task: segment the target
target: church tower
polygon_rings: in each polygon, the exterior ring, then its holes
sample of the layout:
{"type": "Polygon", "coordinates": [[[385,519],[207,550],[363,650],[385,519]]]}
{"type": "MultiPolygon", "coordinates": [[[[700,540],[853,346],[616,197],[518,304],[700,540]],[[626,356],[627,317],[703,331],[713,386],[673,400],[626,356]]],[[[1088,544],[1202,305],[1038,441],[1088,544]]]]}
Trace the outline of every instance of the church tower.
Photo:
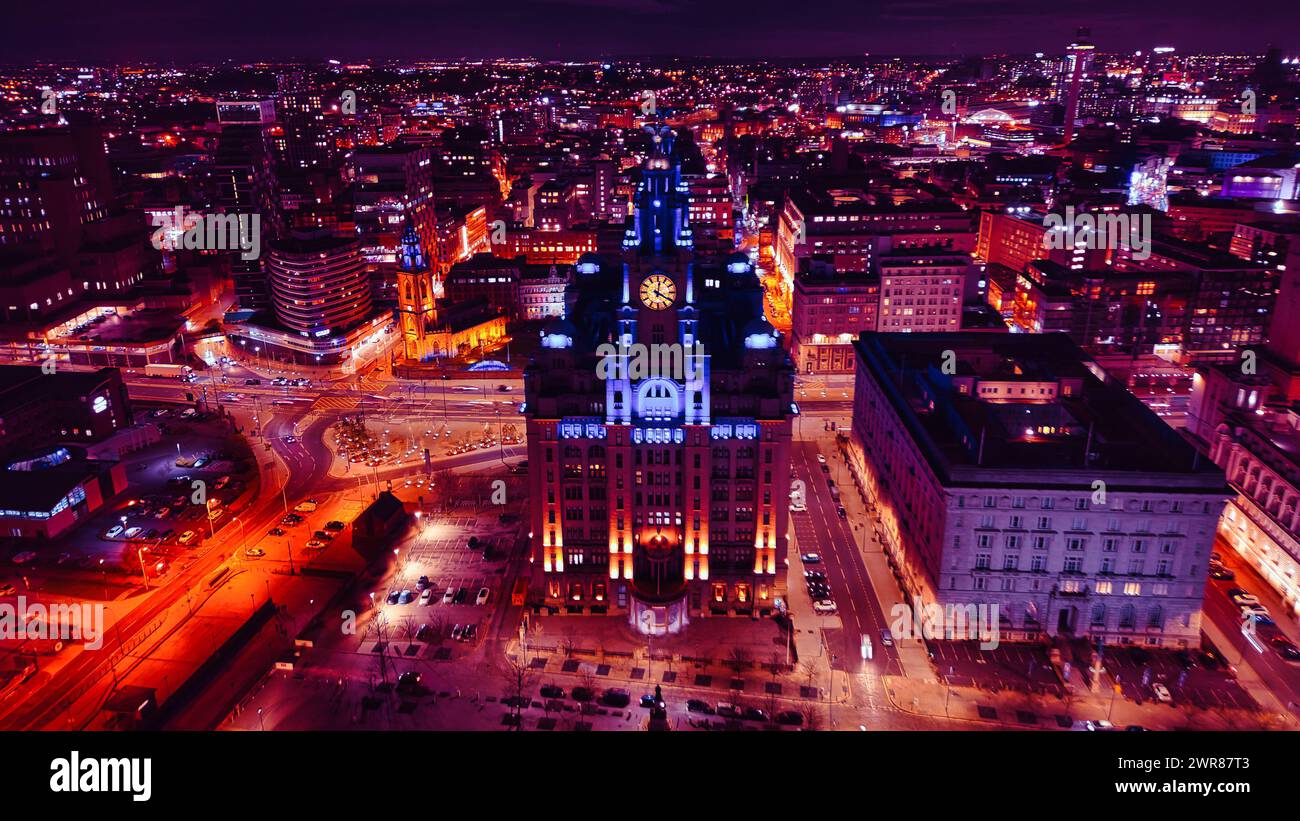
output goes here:
{"type": "Polygon", "coordinates": [[[432,272],[426,260],[413,224],[408,219],[402,235],[397,277],[399,324],[403,339],[403,350],[405,358],[415,361],[421,360],[427,348],[426,337],[430,327],[436,318],[435,290],[432,272]]]}

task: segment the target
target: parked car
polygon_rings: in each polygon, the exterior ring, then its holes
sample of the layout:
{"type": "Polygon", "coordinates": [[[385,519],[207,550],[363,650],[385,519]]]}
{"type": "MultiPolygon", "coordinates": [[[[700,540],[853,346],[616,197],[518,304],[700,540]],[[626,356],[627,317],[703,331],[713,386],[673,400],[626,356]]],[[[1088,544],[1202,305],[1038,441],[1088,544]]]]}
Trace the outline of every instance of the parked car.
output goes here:
{"type": "Polygon", "coordinates": [[[431,625],[427,623],[421,625],[416,634],[415,639],[422,642],[430,640],[433,637],[434,631],[431,625]]]}
{"type": "Polygon", "coordinates": [[[1158,682],[1152,685],[1152,690],[1155,697],[1159,702],[1167,704],[1172,704],[1173,699],[1167,687],[1163,684],[1158,682]]]}
{"type": "Polygon", "coordinates": [[[1221,581],[1230,581],[1235,580],[1235,574],[1233,570],[1220,566],[1211,568],[1209,573],[1210,578],[1221,581]]]}
{"type": "Polygon", "coordinates": [[[306,542],[305,548],[309,550],[318,550],[326,548],[326,542],[314,539],[306,542]]]}
{"type": "Polygon", "coordinates": [[[268,531],[268,535],[277,537],[281,537],[285,535],[286,531],[279,527],[274,527],[268,531]]]}
{"type": "Polygon", "coordinates": [[[464,628],[459,624],[455,624],[450,635],[452,640],[459,641],[462,639],[464,628]]]}
{"type": "Polygon", "coordinates": [[[825,599],[814,602],[813,606],[815,613],[823,615],[831,615],[837,613],[837,604],[832,600],[825,599]]]}
{"type": "Polygon", "coordinates": [[[629,706],[631,699],[631,694],[627,690],[620,688],[610,688],[605,691],[601,699],[606,705],[618,708],[629,706]]]}
{"type": "Polygon", "coordinates": [[[710,715],[715,713],[714,708],[706,702],[699,699],[689,699],[686,704],[688,712],[700,713],[710,715]]]}
{"type": "Polygon", "coordinates": [[[17,588],[11,583],[0,584],[0,596],[9,596],[17,594],[17,588]]]}
{"type": "Polygon", "coordinates": [[[803,716],[800,712],[793,710],[782,711],[777,713],[775,718],[777,723],[788,726],[802,726],[804,720],[803,716]]]}
{"type": "Polygon", "coordinates": [[[177,539],[178,544],[187,545],[192,542],[197,538],[196,532],[192,530],[187,530],[180,535],[177,539]]]}
{"type": "Polygon", "coordinates": [[[1261,604],[1260,600],[1253,594],[1247,593],[1243,592],[1232,595],[1231,598],[1232,602],[1240,607],[1247,606],[1257,606],[1261,604]]]}
{"type": "Polygon", "coordinates": [[[108,539],[113,539],[121,535],[124,529],[122,525],[115,525],[110,528],[104,533],[103,538],[108,539]]]}
{"type": "Polygon", "coordinates": [[[388,594],[386,600],[388,604],[397,604],[399,600],[400,596],[400,591],[394,590],[388,594]]]}
{"type": "Polygon", "coordinates": [[[421,593],[419,599],[419,605],[426,606],[431,603],[434,590],[427,586],[421,593]]]}
{"type": "Polygon", "coordinates": [[[456,588],[449,586],[443,595],[442,602],[444,604],[451,604],[455,598],[456,592],[456,588]]]}
{"type": "Polygon", "coordinates": [[[343,522],[335,520],[328,521],[325,526],[325,530],[329,531],[338,532],[346,528],[343,522]]]}
{"type": "Polygon", "coordinates": [[[743,718],[747,720],[765,722],[770,721],[770,717],[764,710],[753,707],[746,707],[743,712],[743,718]]]}
{"type": "Polygon", "coordinates": [[[249,558],[260,558],[266,556],[265,550],[257,547],[250,547],[245,550],[245,556],[249,558]]]}
{"type": "Polygon", "coordinates": [[[480,606],[484,605],[488,602],[490,594],[489,588],[483,586],[479,591],[476,597],[475,604],[480,606]]]}
{"type": "Polygon", "coordinates": [[[308,499],[295,505],[294,511],[298,513],[309,513],[317,511],[318,504],[316,500],[312,499],[308,499]]]}
{"type": "Polygon", "coordinates": [[[466,642],[475,640],[477,633],[477,623],[473,623],[466,625],[462,633],[461,640],[466,642]]]}
{"type": "Polygon", "coordinates": [[[456,590],[454,597],[454,602],[458,604],[464,603],[466,601],[468,593],[466,588],[458,587],[456,590]]]}
{"type": "Polygon", "coordinates": [[[716,706],[716,714],[721,717],[728,718],[740,718],[740,712],[738,708],[733,704],[725,702],[719,702],[716,706]]]}
{"type": "Polygon", "coordinates": [[[565,690],[557,685],[553,684],[550,684],[541,686],[540,693],[544,698],[561,699],[565,698],[565,690]]]}
{"type": "Polygon", "coordinates": [[[819,564],[821,560],[820,554],[813,552],[801,554],[801,559],[804,564],[819,564]]]}

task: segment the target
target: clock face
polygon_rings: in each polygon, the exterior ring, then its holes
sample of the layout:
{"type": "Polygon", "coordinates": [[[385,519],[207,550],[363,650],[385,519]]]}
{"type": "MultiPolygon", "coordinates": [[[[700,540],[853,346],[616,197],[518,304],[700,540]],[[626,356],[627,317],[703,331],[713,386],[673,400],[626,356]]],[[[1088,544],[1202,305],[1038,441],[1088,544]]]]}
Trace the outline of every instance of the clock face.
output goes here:
{"type": "Polygon", "coordinates": [[[641,282],[639,294],[641,300],[646,307],[655,310],[663,310],[668,308],[674,303],[676,296],[676,285],[671,278],[663,274],[653,274],[641,282]]]}

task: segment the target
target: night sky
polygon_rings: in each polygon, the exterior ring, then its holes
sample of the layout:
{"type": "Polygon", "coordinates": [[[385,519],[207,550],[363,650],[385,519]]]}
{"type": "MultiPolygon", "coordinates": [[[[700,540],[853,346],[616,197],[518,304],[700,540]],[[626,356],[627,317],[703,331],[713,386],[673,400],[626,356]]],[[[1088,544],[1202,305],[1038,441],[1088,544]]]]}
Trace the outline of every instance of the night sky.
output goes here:
{"type": "Polygon", "coordinates": [[[73,0],[69,1],[5,0],[0,37],[0,61],[21,62],[43,59],[93,61],[241,59],[534,56],[547,59],[656,55],[763,57],[840,56],[878,54],[1060,53],[1077,26],[1091,26],[1095,43],[1104,50],[1125,51],[1172,44],[1181,51],[1260,53],[1271,43],[1286,48],[1300,41],[1300,18],[1293,0],[1053,0],[714,0],[705,3],[686,0],[392,0],[151,0],[73,0]]]}

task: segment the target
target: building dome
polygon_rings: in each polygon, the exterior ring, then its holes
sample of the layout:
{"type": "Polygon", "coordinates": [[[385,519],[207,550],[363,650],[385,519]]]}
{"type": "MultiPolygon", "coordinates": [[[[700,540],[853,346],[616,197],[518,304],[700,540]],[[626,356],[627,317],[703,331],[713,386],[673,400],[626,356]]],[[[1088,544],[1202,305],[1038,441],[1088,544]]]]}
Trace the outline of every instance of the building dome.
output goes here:
{"type": "Polygon", "coordinates": [[[746,324],[743,331],[746,349],[768,349],[777,347],[777,333],[774,327],[765,319],[760,317],[752,320],[746,324]]]}
{"type": "Polygon", "coordinates": [[[553,318],[545,324],[540,333],[542,347],[553,349],[571,348],[575,337],[578,332],[573,323],[564,318],[553,318]]]}

